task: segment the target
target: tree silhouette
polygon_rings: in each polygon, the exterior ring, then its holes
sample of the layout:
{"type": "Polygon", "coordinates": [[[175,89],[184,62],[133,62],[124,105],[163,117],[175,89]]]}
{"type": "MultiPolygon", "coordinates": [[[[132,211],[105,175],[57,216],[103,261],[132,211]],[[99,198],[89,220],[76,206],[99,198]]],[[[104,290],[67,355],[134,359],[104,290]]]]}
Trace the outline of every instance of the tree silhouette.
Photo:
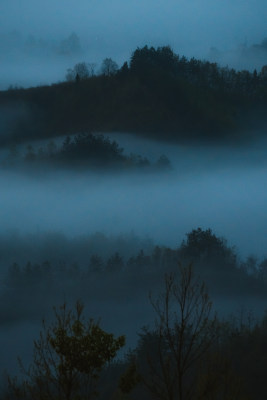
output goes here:
{"type": "Polygon", "coordinates": [[[102,63],[101,67],[101,71],[104,75],[109,76],[113,75],[117,72],[118,68],[118,66],[116,62],[110,58],[105,58],[102,63]]]}
{"type": "Polygon", "coordinates": [[[207,352],[216,337],[216,318],[212,314],[212,304],[207,293],[204,283],[200,283],[198,279],[194,276],[191,264],[185,267],[179,264],[179,275],[171,273],[165,275],[165,288],[163,293],[156,299],[150,299],[157,316],[155,330],[150,337],[155,343],[154,350],[148,354],[148,362],[150,370],[150,379],[145,378],[144,382],[151,392],[158,396],[159,398],[171,400],[175,398],[179,400],[185,400],[192,399],[196,385],[196,367],[198,362],[207,352]]]}
{"type": "Polygon", "coordinates": [[[84,62],[79,62],[81,63],[77,63],[73,68],[74,69],[69,69],[67,70],[66,79],[68,81],[72,81],[79,79],[86,79],[90,77],[92,75],[91,70],[91,66],[84,62]]]}
{"type": "Polygon", "coordinates": [[[83,305],[78,301],[74,310],[69,310],[65,304],[58,309],[54,309],[55,317],[55,322],[48,326],[43,321],[43,327],[39,339],[34,342],[34,349],[33,362],[27,370],[20,361],[21,370],[25,378],[21,384],[17,378],[9,378],[9,385],[10,391],[14,397],[19,399],[26,398],[30,398],[36,400],[66,400],[86,398],[90,398],[95,392],[95,387],[101,369],[115,357],[117,352],[125,343],[125,337],[121,336],[115,339],[113,335],[104,331],[99,327],[98,323],[92,320],[86,321],[83,316],[83,305]]]}

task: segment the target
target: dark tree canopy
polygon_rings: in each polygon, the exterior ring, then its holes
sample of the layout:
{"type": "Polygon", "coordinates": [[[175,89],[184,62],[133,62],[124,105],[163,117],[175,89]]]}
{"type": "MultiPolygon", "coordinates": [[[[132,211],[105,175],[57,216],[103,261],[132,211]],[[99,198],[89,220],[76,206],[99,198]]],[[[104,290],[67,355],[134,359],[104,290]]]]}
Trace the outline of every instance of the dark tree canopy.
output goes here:
{"type": "Polygon", "coordinates": [[[236,264],[236,255],[234,249],[227,246],[226,240],[217,236],[213,233],[211,229],[204,230],[199,228],[193,230],[185,236],[188,238],[182,243],[181,248],[181,255],[195,260],[207,262],[208,261],[214,262],[215,259],[217,259],[219,264],[224,263],[224,265],[230,264],[232,266],[236,264]]]}

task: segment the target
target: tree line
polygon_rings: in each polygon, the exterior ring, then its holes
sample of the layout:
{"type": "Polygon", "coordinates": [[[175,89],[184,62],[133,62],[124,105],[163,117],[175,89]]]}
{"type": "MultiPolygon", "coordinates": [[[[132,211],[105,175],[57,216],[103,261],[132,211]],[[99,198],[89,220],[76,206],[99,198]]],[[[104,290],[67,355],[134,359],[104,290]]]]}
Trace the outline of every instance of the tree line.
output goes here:
{"type": "Polygon", "coordinates": [[[265,382],[266,364],[265,352],[267,343],[266,317],[254,320],[249,314],[236,316],[226,319],[218,318],[213,307],[206,285],[197,276],[191,264],[185,265],[179,264],[175,273],[166,273],[161,293],[149,296],[156,320],[153,326],[144,328],[140,333],[136,347],[128,351],[123,358],[116,358],[117,353],[125,344],[125,335],[116,337],[101,328],[99,322],[85,317],[83,304],[79,301],[70,309],[65,302],[61,307],[54,308],[54,320],[48,324],[44,321],[40,336],[34,341],[32,361],[28,367],[20,360],[21,374],[17,377],[6,375],[7,385],[2,394],[3,399],[66,400],[98,398],[120,400],[125,399],[199,400],[203,399],[222,400],[259,400],[266,397],[266,386],[265,382]]]}
{"type": "MultiPolygon", "coordinates": [[[[108,131],[133,132],[158,138],[175,140],[196,138],[218,140],[242,137],[242,132],[247,128],[248,120],[253,128],[258,123],[266,123],[265,106],[267,100],[266,83],[266,65],[260,72],[238,71],[225,67],[220,67],[215,63],[180,56],[174,53],[169,46],[154,48],[145,47],[134,50],[130,60],[118,68],[112,59],[105,59],[102,71],[98,76],[90,72],[86,63],[79,63],[68,71],[68,81],[50,86],[3,91],[0,94],[0,106],[27,107],[27,116],[22,117],[18,124],[7,128],[11,131],[9,136],[14,140],[23,140],[31,138],[41,138],[56,135],[66,135],[86,131],[108,131]]],[[[2,144],[9,139],[2,137],[2,144]]]]}
{"type": "Polygon", "coordinates": [[[169,160],[165,155],[161,155],[154,165],[145,157],[136,154],[124,155],[124,149],[120,147],[116,141],[111,141],[109,138],[102,135],[96,135],[89,133],[81,133],[72,137],[68,136],[64,139],[63,143],[57,146],[54,141],[50,140],[45,147],[40,145],[37,150],[31,143],[27,145],[26,153],[21,155],[18,149],[15,145],[11,146],[8,155],[2,162],[2,167],[12,168],[24,166],[32,168],[41,167],[45,164],[55,167],[61,167],[78,168],[76,167],[101,169],[103,170],[112,168],[115,169],[122,168],[126,170],[132,169],[145,168],[152,171],[167,170],[171,170],[171,164],[169,160]]]}
{"type": "MultiPolygon", "coordinates": [[[[234,248],[228,246],[226,240],[218,237],[209,229],[205,230],[199,228],[191,231],[177,249],[172,249],[167,247],[155,246],[150,250],[140,250],[135,254],[128,256],[121,254],[119,250],[104,257],[99,253],[92,253],[80,263],[70,254],[65,260],[62,256],[56,261],[45,260],[41,262],[29,261],[21,264],[18,259],[8,267],[4,281],[4,292],[7,299],[13,291],[22,295],[35,291],[37,296],[48,290],[55,293],[67,287],[75,287],[82,293],[86,293],[90,287],[97,297],[102,294],[93,288],[95,284],[107,285],[106,294],[113,288],[108,288],[110,279],[114,279],[114,284],[117,288],[118,294],[124,295],[124,289],[128,287],[129,293],[137,289],[132,282],[138,282],[140,290],[147,289],[149,285],[156,285],[162,275],[167,272],[169,273],[175,271],[179,262],[186,264],[193,264],[195,270],[205,281],[212,295],[220,296],[255,296],[266,300],[267,272],[267,259],[259,260],[255,257],[250,256],[243,260],[238,256],[234,248]],[[73,262],[67,261],[72,258],[73,262]]],[[[80,245],[78,250],[82,251],[80,245]]]]}

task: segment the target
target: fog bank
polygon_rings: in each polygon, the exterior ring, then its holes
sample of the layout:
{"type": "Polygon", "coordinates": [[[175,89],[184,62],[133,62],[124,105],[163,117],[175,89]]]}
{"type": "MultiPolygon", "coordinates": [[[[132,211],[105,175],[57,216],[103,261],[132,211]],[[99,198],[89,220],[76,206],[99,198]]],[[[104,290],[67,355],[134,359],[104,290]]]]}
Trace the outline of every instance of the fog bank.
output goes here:
{"type": "Polygon", "coordinates": [[[30,233],[46,231],[60,231],[69,236],[92,233],[98,231],[111,235],[134,231],[138,235],[151,238],[156,243],[173,246],[180,243],[186,233],[199,226],[204,229],[210,227],[220,236],[226,237],[232,245],[236,245],[242,255],[253,253],[260,257],[266,255],[266,214],[267,194],[265,189],[266,171],[266,145],[262,143],[240,147],[181,146],[137,140],[129,136],[124,136],[124,140],[118,141],[128,154],[138,148],[140,154],[155,159],[164,152],[171,161],[174,170],[169,173],[149,174],[140,172],[127,174],[100,174],[89,172],[79,173],[59,171],[46,174],[28,176],[19,173],[2,170],[0,174],[1,193],[0,204],[1,232],[16,231],[23,233],[30,233]]]}

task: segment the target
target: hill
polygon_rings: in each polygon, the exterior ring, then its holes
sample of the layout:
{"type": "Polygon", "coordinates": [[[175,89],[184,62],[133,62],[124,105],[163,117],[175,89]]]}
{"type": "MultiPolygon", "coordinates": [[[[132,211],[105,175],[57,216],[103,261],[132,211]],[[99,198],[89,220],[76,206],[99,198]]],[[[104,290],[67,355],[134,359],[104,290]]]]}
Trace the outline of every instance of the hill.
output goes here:
{"type": "Polygon", "coordinates": [[[4,115],[9,114],[1,134],[1,145],[16,141],[44,138],[81,132],[109,132],[113,131],[132,132],[160,139],[177,140],[190,140],[194,138],[218,140],[242,137],[243,130],[248,127],[253,129],[266,122],[265,111],[267,100],[267,79],[266,66],[260,73],[221,68],[215,63],[200,61],[193,58],[189,60],[174,53],[170,47],[149,48],[145,46],[134,51],[129,62],[125,62],[120,69],[81,79],[78,73],[75,80],[46,86],[24,89],[11,89],[0,93],[0,109],[4,115]]]}

